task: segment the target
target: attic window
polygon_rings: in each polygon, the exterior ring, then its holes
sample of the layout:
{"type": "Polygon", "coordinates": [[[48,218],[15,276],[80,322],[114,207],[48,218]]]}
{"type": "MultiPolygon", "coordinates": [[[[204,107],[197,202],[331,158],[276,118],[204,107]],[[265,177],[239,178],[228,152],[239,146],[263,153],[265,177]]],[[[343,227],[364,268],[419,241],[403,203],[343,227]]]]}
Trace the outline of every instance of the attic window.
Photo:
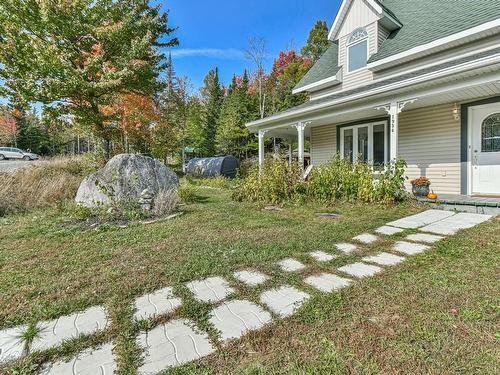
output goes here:
{"type": "Polygon", "coordinates": [[[363,68],[367,65],[368,57],[368,35],[365,29],[359,28],[354,31],[348,39],[347,48],[348,72],[352,72],[363,68]]]}

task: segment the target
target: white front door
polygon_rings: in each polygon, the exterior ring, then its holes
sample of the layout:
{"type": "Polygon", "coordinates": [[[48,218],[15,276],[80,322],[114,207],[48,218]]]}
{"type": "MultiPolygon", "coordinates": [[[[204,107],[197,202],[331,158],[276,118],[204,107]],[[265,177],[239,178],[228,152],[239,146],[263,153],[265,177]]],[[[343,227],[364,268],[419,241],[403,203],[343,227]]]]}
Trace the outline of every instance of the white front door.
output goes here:
{"type": "Polygon", "coordinates": [[[500,103],[493,103],[470,108],[470,114],[472,143],[471,156],[472,180],[472,194],[500,195],[500,103]]]}

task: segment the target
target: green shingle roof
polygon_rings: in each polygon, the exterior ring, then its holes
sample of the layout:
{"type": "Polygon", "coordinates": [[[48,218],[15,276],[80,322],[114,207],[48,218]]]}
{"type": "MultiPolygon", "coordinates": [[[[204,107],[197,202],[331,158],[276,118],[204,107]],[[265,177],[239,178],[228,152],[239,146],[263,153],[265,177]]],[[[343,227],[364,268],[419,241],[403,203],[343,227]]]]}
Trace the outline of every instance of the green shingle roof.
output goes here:
{"type": "Polygon", "coordinates": [[[382,44],[378,52],[371,57],[369,62],[377,61],[413,48],[485,23],[500,18],[500,2],[496,0],[378,0],[388,11],[392,12],[403,25],[401,29],[392,33],[388,39],[382,44]]]}
{"type": "MultiPolygon", "coordinates": [[[[384,7],[386,12],[403,24],[401,29],[393,32],[381,45],[378,52],[370,57],[369,62],[374,62],[451,35],[496,19],[500,19],[500,0],[375,0],[384,7]]],[[[338,65],[338,43],[333,43],[332,45],[296,86],[295,90],[336,75],[340,69],[338,65]]]]}
{"type": "Polygon", "coordinates": [[[338,65],[338,44],[333,42],[330,47],[313,66],[297,85],[296,85],[295,89],[299,89],[311,84],[333,76],[341,69],[338,65]]]}

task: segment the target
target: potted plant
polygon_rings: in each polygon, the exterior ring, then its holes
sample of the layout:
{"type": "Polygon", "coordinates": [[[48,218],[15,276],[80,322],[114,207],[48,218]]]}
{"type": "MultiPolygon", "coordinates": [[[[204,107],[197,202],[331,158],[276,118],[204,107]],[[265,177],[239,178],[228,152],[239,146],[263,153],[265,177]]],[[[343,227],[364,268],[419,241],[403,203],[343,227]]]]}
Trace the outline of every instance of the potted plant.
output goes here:
{"type": "Polygon", "coordinates": [[[429,186],[431,185],[430,180],[426,177],[420,177],[411,181],[413,194],[417,197],[425,197],[429,194],[430,190],[429,186]]]}

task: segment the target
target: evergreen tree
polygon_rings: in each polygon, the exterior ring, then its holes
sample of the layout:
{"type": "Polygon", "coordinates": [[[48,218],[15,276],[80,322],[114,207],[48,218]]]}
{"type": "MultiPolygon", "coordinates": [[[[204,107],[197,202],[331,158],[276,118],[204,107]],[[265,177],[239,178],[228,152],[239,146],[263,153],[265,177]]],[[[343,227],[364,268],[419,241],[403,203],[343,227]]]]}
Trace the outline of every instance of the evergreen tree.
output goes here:
{"type": "Polygon", "coordinates": [[[219,122],[223,98],[223,88],[219,80],[218,67],[214,70],[210,70],[204,80],[204,85],[201,92],[202,101],[204,105],[204,127],[203,125],[204,140],[200,151],[205,155],[212,156],[216,154],[216,135],[219,122]]]}
{"type": "Polygon", "coordinates": [[[315,62],[324,54],[329,47],[330,47],[331,43],[328,39],[328,29],[327,25],[325,21],[317,21],[315,25],[310,32],[305,46],[302,48],[301,53],[304,57],[311,59],[315,62]]]}
{"type": "Polygon", "coordinates": [[[217,143],[218,151],[224,154],[231,154],[238,157],[246,156],[251,142],[249,132],[245,125],[248,122],[259,117],[256,102],[250,95],[250,79],[246,70],[242,78],[234,77],[227,95],[224,100],[221,112],[220,124],[217,133],[217,143]]]}

